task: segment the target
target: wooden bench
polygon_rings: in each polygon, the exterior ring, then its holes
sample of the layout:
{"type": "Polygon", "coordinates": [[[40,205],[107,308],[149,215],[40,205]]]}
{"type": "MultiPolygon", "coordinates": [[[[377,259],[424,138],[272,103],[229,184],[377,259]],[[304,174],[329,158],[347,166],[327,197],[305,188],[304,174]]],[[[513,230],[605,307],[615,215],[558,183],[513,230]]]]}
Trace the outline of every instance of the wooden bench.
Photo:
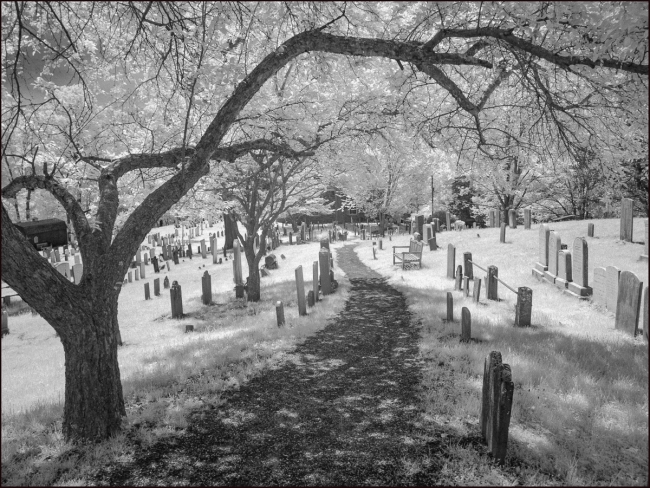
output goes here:
{"type": "Polygon", "coordinates": [[[402,265],[402,269],[409,269],[417,263],[421,270],[421,263],[423,247],[424,243],[412,240],[411,239],[409,246],[393,246],[393,264],[396,264],[395,260],[397,259],[401,261],[402,265]],[[410,250],[403,252],[394,252],[398,248],[407,248],[410,250]]]}

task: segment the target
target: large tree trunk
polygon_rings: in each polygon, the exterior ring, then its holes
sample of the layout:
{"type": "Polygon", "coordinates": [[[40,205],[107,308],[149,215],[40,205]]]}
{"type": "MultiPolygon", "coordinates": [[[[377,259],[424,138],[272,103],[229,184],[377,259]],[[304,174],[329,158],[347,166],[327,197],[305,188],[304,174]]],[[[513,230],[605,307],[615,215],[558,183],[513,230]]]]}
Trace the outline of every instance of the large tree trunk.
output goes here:
{"type": "Polygon", "coordinates": [[[126,414],[124,406],[117,351],[119,329],[117,325],[117,304],[109,304],[99,295],[88,302],[89,311],[84,307],[72,312],[66,320],[75,328],[71,332],[60,334],[65,354],[65,400],[63,434],[66,439],[104,439],[120,431],[123,418],[126,414]]]}
{"type": "Polygon", "coordinates": [[[223,214],[224,223],[224,227],[225,245],[226,249],[232,249],[234,240],[237,238],[237,222],[228,214],[223,214]]]}
{"type": "Polygon", "coordinates": [[[260,248],[257,253],[255,253],[254,244],[254,231],[252,231],[244,245],[244,251],[248,265],[249,273],[247,285],[247,301],[252,302],[258,302],[261,298],[261,284],[260,279],[259,264],[261,257],[264,253],[264,247],[266,244],[265,232],[264,231],[260,237],[260,248]]]}

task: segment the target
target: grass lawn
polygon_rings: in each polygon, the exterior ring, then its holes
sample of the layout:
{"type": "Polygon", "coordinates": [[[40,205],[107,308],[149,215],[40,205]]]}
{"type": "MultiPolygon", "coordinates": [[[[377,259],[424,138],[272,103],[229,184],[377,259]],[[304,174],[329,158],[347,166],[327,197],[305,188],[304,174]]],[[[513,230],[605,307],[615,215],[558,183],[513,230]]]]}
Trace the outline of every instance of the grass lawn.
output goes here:
{"type": "MultiPolygon", "coordinates": [[[[211,257],[181,260],[168,274],[170,282],[178,281],[182,288],[184,319],[172,319],[169,291],[162,288],[165,272],[155,275],[151,263],[146,270],[146,279],[125,284],[119,299],[119,321],[123,344],[118,355],[127,411],[127,430],[141,442],[152,443],[159,437],[181,431],[186,425],[185,416],[190,409],[209,403],[219,405],[219,392],[227,388],[235,388],[264,368],[280,362],[296,342],[324,327],[328,319],[343,309],[349,286],[343,272],[335,264],[334,271],[339,287],[336,293],[326,297],[308,312],[308,317],[298,317],[294,268],[302,264],[306,294],[312,287],[312,262],[318,259],[318,242],[288,247],[288,238],[284,237],[284,244],[274,251],[278,259],[279,269],[269,271],[270,276],[262,278],[262,301],[247,305],[235,299],[232,260],[213,266],[211,257]],[[212,276],[213,305],[201,304],[201,277],[206,269],[212,276]],[[277,328],[275,302],[284,301],[287,327],[277,328]],[[161,297],[153,296],[153,276],[161,278],[161,297]],[[153,300],[144,301],[144,284],[149,281],[153,300]],[[194,325],[194,333],[184,333],[186,324],[194,325]]],[[[2,338],[2,484],[84,484],[84,477],[103,461],[128,455],[129,449],[124,434],[83,453],[63,442],[61,432],[62,400],[64,392],[64,357],[62,345],[52,328],[41,317],[28,314],[9,317],[10,334],[2,338]]],[[[173,225],[152,230],[164,234],[173,232],[173,225]]],[[[242,259],[243,277],[249,275],[246,260],[242,259]]],[[[331,243],[332,251],[344,244],[331,243]]],[[[204,237],[215,229],[204,230],[204,237]]]]}
{"type": "MultiPolygon", "coordinates": [[[[507,229],[506,244],[499,243],[499,228],[438,233],[439,251],[424,250],[422,269],[405,271],[392,263],[392,245],[407,245],[408,235],[385,239],[374,260],[369,240],[355,248],[362,261],[407,295],[410,307],[422,322],[421,354],[427,361],[423,390],[428,426],[448,444],[450,455],[440,481],[444,484],[578,484],[648,485],[648,346],[641,336],[634,338],[614,329],[614,314],[597,307],[589,301],[581,301],[565,295],[553,286],[535,279],[530,272],[538,256],[538,225],[533,225],[531,230],[507,229]],[[501,351],[504,362],[510,364],[515,385],[506,470],[495,469],[486,456],[466,441],[477,436],[484,359],[491,350],[501,351]],[[499,302],[486,301],[484,288],[478,305],[458,291],[453,291],[455,323],[441,321],[446,314],[446,292],[453,290],[454,282],[446,277],[448,243],[456,246],[456,265],[462,264],[462,252],[472,251],[472,260],[485,268],[492,264],[499,268],[499,277],[514,288],[526,286],[533,290],[532,327],[513,328],[516,294],[499,284],[499,302]],[[459,343],[461,307],[468,307],[472,318],[472,343],[459,343]]],[[[593,283],[593,267],[613,265],[636,273],[645,286],[648,282],[647,262],[638,261],[643,249],[643,220],[634,219],[634,244],[619,241],[619,219],[591,220],[595,225],[595,238],[587,238],[589,249],[589,282],[593,283]]],[[[560,233],[563,242],[571,244],[575,237],[586,236],[588,221],[554,223],[550,227],[560,233]]],[[[474,267],[474,276],[483,277],[486,273],[474,267]]]]}

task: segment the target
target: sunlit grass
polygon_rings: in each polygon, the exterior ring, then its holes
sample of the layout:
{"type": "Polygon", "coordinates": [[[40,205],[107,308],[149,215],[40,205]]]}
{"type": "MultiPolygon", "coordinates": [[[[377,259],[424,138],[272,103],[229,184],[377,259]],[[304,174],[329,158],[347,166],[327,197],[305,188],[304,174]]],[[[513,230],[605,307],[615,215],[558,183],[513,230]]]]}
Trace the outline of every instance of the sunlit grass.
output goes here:
{"type": "MultiPolygon", "coordinates": [[[[648,346],[640,336],[634,338],[614,329],[613,314],[561,294],[555,287],[535,280],[530,273],[537,256],[537,225],[532,230],[508,229],[509,244],[499,244],[498,229],[471,230],[438,234],[438,244],[444,247],[435,253],[425,248],[422,270],[403,271],[392,263],[390,245],[404,245],[410,237],[398,236],[373,260],[370,241],[363,243],[356,249],[363,262],[389,278],[389,282],[406,294],[410,308],[422,322],[421,354],[426,361],[422,396],[432,432],[448,432],[452,448],[440,481],[451,484],[602,485],[646,485],[648,468],[648,346]],[[485,456],[469,446],[459,446],[456,439],[477,434],[484,359],[493,350],[501,352],[504,362],[511,365],[515,387],[506,469],[496,470],[485,456]],[[463,251],[472,251],[474,261],[484,266],[497,265],[499,276],[514,287],[527,286],[533,289],[533,327],[513,328],[516,295],[499,285],[500,302],[486,301],[484,295],[478,305],[454,290],[454,323],[442,322],[446,309],[445,293],[453,289],[453,281],[446,278],[446,244],[456,244],[456,264],[462,264],[463,251]],[[468,307],[472,318],[472,343],[460,343],[460,307],[468,307]]],[[[647,266],[638,262],[641,245],[618,243],[618,219],[595,222],[597,240],[589,239],[590,276],[594,266],[615,265],[635,272],[645,284],[648,279],[647,266]]],[[[553,226],[569,237],[586,235],[586,222],[565,222],[553,226]]],[[[643,227],[636,222],[635,241],[643,227]]],[[[474,268],[474,276],[484,276],[484,272],[474,268]]]]}
{"type": "MultiPolygon", "coordinates": [[[[185,318],[179,320],[170,318],[169,290],[161,289],[162,296],[144,302],[143,283],[128,283],[120,296],[119,309],[120,328],[124,344],[119,350],[119,360],[127,413],[125,428],[133,434],[128,442],[123,433],[106,442],[80,449],[64,442],[61,430],[64,363],[62,347],[50,326],[39,316],[25,315],[11,318],[10,334],[2,340],[2,410],[2,484],[29,485],[86,485],[98,467],[110,461],[129,460],[136,441],[148,446],[160,438],[177,434],[187,428],[187,414],[193,409],[207,404],[220,405],[220,392],[242,385],[265,368],[279,364],[296,343],[324,327],[329,319],[341,310],[349,293],[348,281],[338,266],[333,269],[340,286],[335,294],[330,295],[308,310],[308,317],[298,317],[294,269],[302,264],[306,291],[312,288],[312,262],[318,258],[318,243],[298,246],[282,246],[275,251],[280,267],[262,280],[262,301],[248,304],[234,299],[231,261],[221,265],[211,265],[211,259],[194,258],[171,268],[170,281],[178,280],[182,287],[185,318]],[[201,276],[206,268],[212,275],[213,304],[206,306],[200,302],[201,276]],[[285,304],[286,327],[277,328],[275,304],[279,299],[285,304]],[[194,333],[184,333],[186,324],[194,325],[194,333]]],[[[249,274],[244,259],[243,276],[249,274]]],[[[332,248],[341,247],[341,243],[332,243],[332,248]]]]}

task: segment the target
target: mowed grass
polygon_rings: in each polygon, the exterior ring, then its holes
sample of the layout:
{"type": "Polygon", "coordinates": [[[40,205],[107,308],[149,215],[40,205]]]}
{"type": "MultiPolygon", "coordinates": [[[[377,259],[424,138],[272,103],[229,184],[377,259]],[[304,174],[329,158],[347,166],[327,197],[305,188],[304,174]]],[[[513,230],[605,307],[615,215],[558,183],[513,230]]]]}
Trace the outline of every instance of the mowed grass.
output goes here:
{"type": "MultiPolygon", "coordinates": [[[[147,268],[146,279],[124,285],[119,301],[120,330],[124,344],[119,350],[118,356],[127,411],[124,433],[104,443],[81,449],[64,442],[61,434],[62,400],[64,393],[64,358],[62,346],[54,331],[42,318],[28,314],[9,318],[10,334],[2,339],[2,485],[86,485],[98,467],[108,462],[130,459],[136,444],[149,445],[162,437],[180,433],[187,427],[186,416],[191,409],[207,405],[220,405],[220,392],[230,388],[236,388],[264,369],[280,363],[297,342],[324,327],[329,319],[343,308],[349,289],[348,281],[335,263],[334,274],[340,285],[337,292],[326,297],[308,312],[308,317],[298,317],[295,268],[302,264],[306,295],[312,285],[312,262],[318,259],[319,244],[315,243],[289,247],[284,237],[285,244],[274,251],[278,259],[279,269],[269,271],[270,276],[262,278],[262,301],[248,304],[235,300],[232,259],[220,265],[213,265],[211,257],[186,259],[168,273],[170,282],[176,280],[182,285],[184,319],[171,319],[169,291],[162,288],[165,271],[155,276],[151,264],[147,268]],[[205,306],[201,301],[201,277],[206,269],[212,276],[213,304],[205,306]],[[277,328],[275,306],[277,300],[284,302],[286,327],[277,328]],[[161,297],[153,296],[153,276],[161,278],[161,297]],[[144,284],[150,282],[152,300],[144,301],[144,284]],[[184,333],[187,324],[193,324],[195,333],[184,333]]],[[[249,274],[243,258],[243,277],[249,274]]],[[[343,243],[331,243],[332,252],[343,243]]]]}
{"type": "MultiPolygon", "coordinates": [[[[363,242],[356,250],[363,262],[383,275],[408,297],[410,309],[416,313],[422,324],[421,354],[426,361],[423,389],[426,426],[447,447],[440,484],[537,485],[648,485],[648,345],[640,335],[635,338],[614,329],[614,315],[587,301],[581,302],[565,295],[552,285],[538,282],[530,272],[538,256],[538,224],[529,229],[507,229],[506,244],[499,243],[499,228],[438,233],[439,251],[424,250],[422,270],[402,271],[400,266],[392,264],[392,245],[407,245],[410,236],[399,236],[383,241],[384,250],[377,250],[377,260],[373,259],[370,241],[363,242]],[[507,458],[504,469],[495,467],[479,439],[479,418],[484,359],[492,351],[500,351],[504,362],[510,365],[515,386],[507,458]],[[474,261],[484,267],[495,264],[499,269],[499,277],[514,288],[524,285],[533,289],[532,327],[514,328],[515,294],[499,284],[499,302],[486,301],[484,288],[479,305],[454,290],[454,323],[445,323],[442,319],[446,314],[446,292],[453,290],[454,282],[446,277],[448,243],[456,245],[456,265],[462,264],[462,253],[470,250],[474,261]],[[467,307],[472,317],[472,340],[468,345],[459,341],[461,307],[467,307]]],[[[571,247],[572,238],[586,236],[588,222],[595,223],[595,238],[587,238],[589,249],[589,278],[592,283],[594,267],[613,265],[635,272],[646,287],[648,280],[647,263],[638,260],[643,248],[643,220],[634,218],[634,244],[619,241],[619,219],[556,223],[551,225],[571,247]]],[[[487,274],[475,267],[473,276],[482,278],[487,274]]]]}

